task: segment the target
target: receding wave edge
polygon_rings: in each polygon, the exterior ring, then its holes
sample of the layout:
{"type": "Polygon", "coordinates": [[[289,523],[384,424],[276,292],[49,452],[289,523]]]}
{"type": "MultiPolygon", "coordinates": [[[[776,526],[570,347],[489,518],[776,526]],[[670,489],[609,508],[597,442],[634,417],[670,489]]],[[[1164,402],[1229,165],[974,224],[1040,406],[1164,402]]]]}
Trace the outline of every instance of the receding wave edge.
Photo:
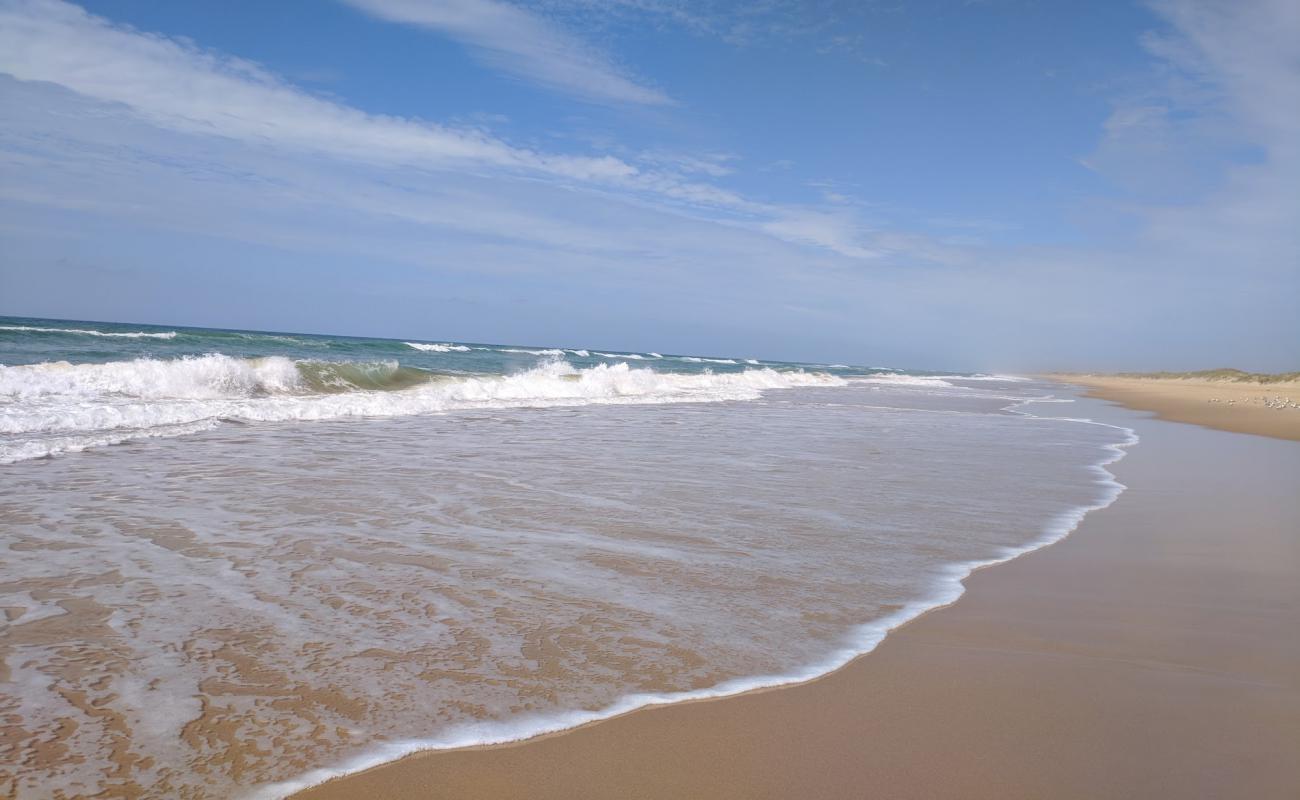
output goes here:
{"type": "MultiPolygon", "coordinates": [[[[1127,488],[1106,468],[1123,458],[1140,439],[1132,428],[1086,419],[1062,417],[1041,417],[1016,410],[1027,417],[1071,423],[1098,425],[1124,432],[1125,441],[1102,446],[1105,456],[1091,466],[1103,495],[1095,504],[1072,507],[1051,518],[1038,538],[1023,546],[1006,548],[996,557],[947,564],[930,596],[913,601],[892,614],[856,627],[846,636],[844,645],[821,661],[787,673],[731,679],[706,689],[674,693],[632,693],[599,710],[578,710],[517,718],[509,721],[488,721],[458,725],[435,737],[388,742],[340,765],[315,769],[290,780],[265,785],[246,795],[247,800],[277,800],[329,780],[371,769],[418,752],[453,750],[523,741],[616,717],[644,708],[698,700],[724,698],[762,689],[797,685],[829,675],[876,648],[889,633],[928,612],[954,603],[965,593],[965,581],[974,571],[1006,562],[1061,541],[1078,528],[1088,513],[1110,507],[1127,488]]],[[[1050,402],[1055,398],[1032,398],[1014,405],[1050,402]]]]}

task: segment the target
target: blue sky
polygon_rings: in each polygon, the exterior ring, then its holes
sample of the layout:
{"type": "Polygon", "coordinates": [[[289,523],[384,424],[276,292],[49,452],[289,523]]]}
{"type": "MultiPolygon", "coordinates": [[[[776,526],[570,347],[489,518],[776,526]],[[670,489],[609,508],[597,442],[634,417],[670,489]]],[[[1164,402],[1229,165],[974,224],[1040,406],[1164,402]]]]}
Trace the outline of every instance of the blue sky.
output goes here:
{"type": "Polygon", "coordinates": [[[356,0],[191,2],[0,0],[0,313],[424,338],[531,343],[952,368],[1296,368],[1300,354],[1300,4],[1288,0],[1119,2],[843,2],[667,0],[356,0]]]}

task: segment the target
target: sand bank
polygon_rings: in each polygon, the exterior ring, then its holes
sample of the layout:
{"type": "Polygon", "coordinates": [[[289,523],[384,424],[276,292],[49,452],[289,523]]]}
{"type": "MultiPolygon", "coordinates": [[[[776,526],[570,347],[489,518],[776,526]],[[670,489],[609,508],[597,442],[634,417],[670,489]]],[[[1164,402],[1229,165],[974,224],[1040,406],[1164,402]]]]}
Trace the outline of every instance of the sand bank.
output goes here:
{"type": "Polygon", "coordinates": [[[1081,375],[1053,375],[1058,380],[1086,387],[1090,395],[1122,404],[1131,408],[1154,412],[1159,418],[1201,425],[1222,430],[1300,440],[1300,383],[1292,381],[1265,384],[1251,381],[1212,380],[1192,378],[1159,378],[1081,375]]]}
{"type": "Polygon", "coordinates": [[[1131,488],[1114,506],[1091,514],[1073,536],[1051,547],[972,575],[965,597],[896,631],[869,655],[812,683],[719,700],[656,708],[516,745],[418,755],[303,792],[303,800],[367,797],[404,798],[966,798],[1293,798],[1300,794],[1300,615],[1300,501],[1296,501],[1300,448],[1288,441],[1241,436],[1156,420],[1084,400],[1072,412],[1135,426],[1144,441],[1111,470],[1131,488]]]}

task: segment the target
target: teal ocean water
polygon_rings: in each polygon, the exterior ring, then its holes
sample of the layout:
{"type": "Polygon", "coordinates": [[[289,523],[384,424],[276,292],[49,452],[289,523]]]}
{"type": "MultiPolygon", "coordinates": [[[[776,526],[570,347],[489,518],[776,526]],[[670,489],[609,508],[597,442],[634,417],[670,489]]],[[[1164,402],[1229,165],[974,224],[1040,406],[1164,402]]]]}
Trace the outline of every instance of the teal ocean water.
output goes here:
{"type": "Polygon", "coordinates": [[[891,628],[959,595],[968,571],[1053,542],[1122,491],[1105,467],[1135,441],[1131,431],[1083,419],[1062,387],[1011,376],[933,373],[844,365],[768,362],[749,354],[620,353],[589,348],[374,339],[0,318],[0,668],[0,796],[281,797],[299,787],[419,750],[506,741],[565,728],[646,705],[719,696],[816,677],[873,648],[891,628]]]}
{"type": "Polygon", "coordinates": [[[281,421],[419,415],[474,408],[731,400],[753,398],[764,389],[841,383],[844,377],[901,374],[897,370],[763,361],[750,357],[613,352],[591,349],[401,340],[0,317],[0,458],[2,463],[143,438],[187,434],[228,421],[281,421]]]}

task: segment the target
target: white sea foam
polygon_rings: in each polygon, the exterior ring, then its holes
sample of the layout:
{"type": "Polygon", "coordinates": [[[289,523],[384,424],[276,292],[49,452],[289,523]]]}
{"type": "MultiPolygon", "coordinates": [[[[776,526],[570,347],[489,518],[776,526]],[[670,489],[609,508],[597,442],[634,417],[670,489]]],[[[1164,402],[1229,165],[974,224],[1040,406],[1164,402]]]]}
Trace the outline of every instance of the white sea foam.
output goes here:
{"type": "Polygon", "coordinates": [[[0,325],[0,330],[23,332],[65,334],[120,338],[140,338],[173,339],[178,335],[176,331],[154,332],[108,332],[85,329],[55,328],[23,326],[0,325]]]}
{"type": "Polygon", "coordinates": [[[220,423],[215,418],[187,424],[165,425],[145,430],[123,430],[107,431],[102,433],[53,436],[18,441],[11,444],[0,445],[0,464],[12,463],[66,453],[80,452],[89,449],[149,438],[166,438],[196,433],[217,427],[220,423]]]}
{"type": "Polygon", "coordinates": [[[930,376],[917,376],[901,374],[891,374],[889,375],[873,375],[868,377],[855,379],[857,382],[888,385],[938,388],[950,387],[954,385],[941,378],[930,376]]]}
{"type": "MultiPolygon", "coordinates": [[[[1044,526],[1039,537],[1023,546],[1006,547],[994,557],[948,564],[941,569],[928,595],[907,603],[894,612],[852,629],[839,648],[822,659],[784,673],[745,677],[724,681],[708,688],[681,692],[627,694],[604,708],[593,710],[567,710],[545,714],[520,716],[510,720],[488,720],[450,727],[437,736],[387,742],[343,764],[312,770],[292,780],[265,785],[248,795],[248,800],[277,800],[334,778],[370,769],[420,751],[450,750],[522,741],[654,706],[733,696],[761,689],[800,684],[832,673],[877,647],[889,633],[933,609],[952,604],[965,593],[965,580],[976,570],[1003,563],[1063,540],[1078,527],[1089,512],[1109,507],[1127,488],[1106,468],[1123,457],[1140,439],[1132,428],[1084,419],[1042,416],[1046,420],[1102,426],[1124,432],[1125,441],[1104,446],[1105,457],[1091,466],[1102,495],[1095,503],[1074,507],[1055,516],[1044,526]]],[[[1054,397],[1024,399],[1006,409],[1032,418],[1036,415],[1017,409],[1036,402],[1059,402],[1054,397]]]]}
{"type": "Polygon", "coordinates": [[[942,379],[949,380],[981,382],[1006,382],[1011,383],[1028,382],[1034,380],[1031,378],[1020,376],[997,374],[973,374],[971,375],[950,375],[936,376],[942,379]]]}
{"type": "MultiPolygon", "coordinates": [[[[146,787],[183,786],[197,796],[274,796],[415,751],[521,739],[645,706],[730,694],[814,678],[875,647],[890,629],[960,594],[963,575],[1065,535],[1085,512],[1118,491],[1096,449],[1123,439],[1105,428],[1055,417],[1023,421],[1033,390],[995,385],[879,392],[870,384],[824,379],[809,390],[784,392],[761,403],[579,413],[498,413],[334,426],[323,436],[306,425],[244,425],[193,440],[6,470],[6,500],[20,516],[15,532],[47,547],[42,558],[14,562],[23,583],[0,603],[27,610],[17,624],[68,611],[30,594],[52,578],[122,569],[124,579],[84,590],[115,611],[109,656],[122,665],[110,682],[76,673],[60,679],[127,721],[133,750],[154,760],[131,775],[146,787]],[[258,741],[266,757],[238,777],[224,771],[221,742],[183,744],[179,732],[197,713],[198,697],[229,707],[241,741],[258,741]],[[340,693],[349,707],[278,708],[279,679],[255,686],[223,682],[222,631],[250,632],[233,646],[261,674],[340,693]],[[551,629],[585,644],[558,652],[557,671],[542,675],[525,646],[551,629]],[[148,480],[113,481],[112,514],[83,505],[87,490],[106,475],[149,475],[148,480]],[[305,723],[348,733],[347,742],[280,735],[305,723]],[[294,779],[290,763],[328,766],[294,779]],[[644,694],[648,674],[674,689],[644,694]],[[800,459],[800,470],[769,470],[790,455],[800,459]],[[880,469],[897,479],[892,489],[872,480],[880,469]],[[598,628],[584,622],[591,608],[600,608],[598,628]],[[461,630],[489,647],[465,647],[461,630]],[[860,459],[873,470],[843,470],[860,459]],[[457,679],[424,678],[426,669],[457,679]]],[[[218,376],[229,397],[189,388],[180,405],[272,408],[346,398],[431,398],[459,383],[488,381],[486,409],[521,405],[497,385],[505,376],[436,377],[389,361],[369,364],[230,359],[236,366],[208,364],[190,378],[218,376]],[[368,375],[385,387],[429,379],[409,389],[361,390],[368,375]],[[354,381],[340,393],[321,375],[354,381]],[[287,362],[299,376],[288,386],[279,372],[287,362]]],[[[54,642],[27,653],[13,680],[26,728],[48,736],[65,716],[84,721],[67,745],[82,761],[24,775],[30,790],[92,785],[108,762],[110,738],[49,687],[65,656],[54,642]]],[[[679,395],[678,379],[698,379],[700,393],[742,393],[734,380],[768,373],[664,375],[623,363],[583,371],[557,361],[512,377],[534,381],[513,392],[552,397],[555,383],[584,404],[600,383],[662,380],[679,395]]],[[[97,378],[110,395],[33,394],[16,405],[172,405],[171,398],[131,399],[132,380],[97,378]]],[[[19,440],[42,442],[65,433],[37,431],[19,440]]],[[[136,435],[112,428],[67,437],[136,435]]],[[[169,436],[180,430],[158,426],[141,434],[169,436]]]]}
{"type": "MultiPolygon", "coordinates": [[[[667,373],[631,368],[625,363],[578,369],[558,359],[517,374],[435,378],[401,390],[362,390],[339,379],[324,380],[331,392],[320,391],[302,372],[325,362],[295,362],[283,357],[244,359],[212,354],[173,360],[140,359],[102,364],[49,363],[0,367],[0,432],[12,436],[0,445],[0,464],[108,443],[106,434],[115,442],[156,435],[155,430],[219,420],[281,421],[404,416],[467,409],[627,403],[709,402],[756,399],[764,390],[806,386],[837,386],[845,382],[828,374],[755,369],[724,375],[667,373]]],[[[381,377],[398,369],[395,362],[370,365],[342,365],[381,377]]]]}
{"type": "MultiPolygon", "coordinates": [[[[252,396],[259,393],[276,394],[298,390],[301,385],[301,376],[294,361],[283,357],[245,359],[216,354],[167,360],[145,358],[98,364],[72,364],[65,361],[13,366],[0,366],[0,401],[37,401],[47,398],[68,399],[81,403],[94,400],[217,399],[252,396]]],[[[23,432],[6,423],[20,407],[5,404],[0,412],[0,432],[23,432]]]]}
{"type": "MultiPolygon", "coordinates": [[[[895,371],[891,374],[880,374],[858,379],[863,382],[907,386],[939,388],[954,387],[953,381],[967,382],[1024,383],[1033,379],[1019,376],[978,374],[968,375],[951,374],[923,376],[907,375],[895,371]]],[[[826,368],[849,368],[842,365],[830,365],[826,368]]]]}
{"type": "Polygon", "coordinates": [[[647,354],[653,358],[658,359],[662,359],[664,356],[656,352],[651,352],[647,354]]]}
{"type": "Polygon", "coordinates": [[[616,359],[644,360],[645,356],[638,354],[621,354],[593,351],[593,355],[605,358],[616,359]]]}
{"type": "Polygon", "coordinates": [[[722,359],[701,357],[683,356],[680,360],[692,363],[709,363],[728,364],[733,365],[739,363],[733,359],[722,359]]]}
{"type": "Polygon", "coordinates": [[[581,357],[588,357],[591,355],[590,352],[584,349],[571,349],[566,352],[581,357]]]}
{"type": "Polygon", "coordinates": [[[234,336],[250,341],[257,342],[273,341],[302,346],[321,347],[328,347],[328,342],[323,339],[305,339],[293,336],[266,333],[238,332],[234,336]]]}
{"type": "Polygon", "coordinates": [[[565,350],[552,348],[548,349],[503,348],[491,348],[497,352],[510,353],[527,354],[541,356],[560,356],[564,355],[565,350]]]}
{"type": "Polygon", "coordinates": [[[429,352],[468,352],[471,348],[461,345],[438,343],[403,342],[408,346],[417,350],[429,352]]]}

